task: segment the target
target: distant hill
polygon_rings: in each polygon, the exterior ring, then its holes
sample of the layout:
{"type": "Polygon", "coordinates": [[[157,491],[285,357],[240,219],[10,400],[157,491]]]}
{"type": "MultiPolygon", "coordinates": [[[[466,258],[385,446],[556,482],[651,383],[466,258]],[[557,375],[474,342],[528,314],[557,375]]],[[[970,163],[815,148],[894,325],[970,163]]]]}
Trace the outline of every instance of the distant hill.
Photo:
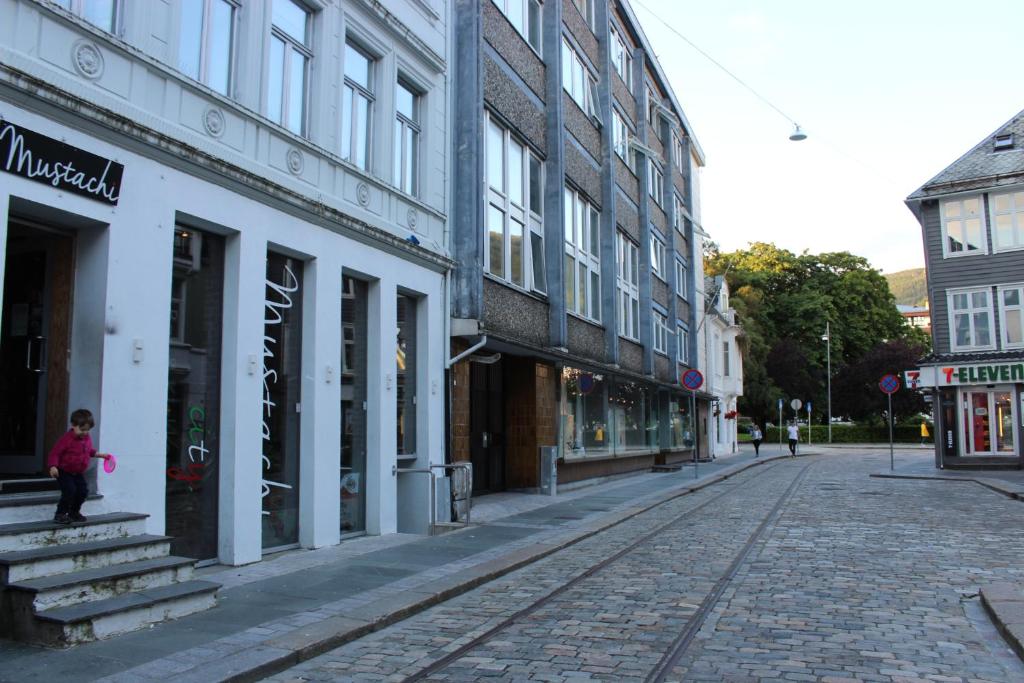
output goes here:
{"type": "Polygon", "coordinates": [[[884,275],[895,298],[897,304],[913,306],[926,306],[928,296],[927,292],[926,273],[924,268],[916,268],[897,272],[884,275]]]}

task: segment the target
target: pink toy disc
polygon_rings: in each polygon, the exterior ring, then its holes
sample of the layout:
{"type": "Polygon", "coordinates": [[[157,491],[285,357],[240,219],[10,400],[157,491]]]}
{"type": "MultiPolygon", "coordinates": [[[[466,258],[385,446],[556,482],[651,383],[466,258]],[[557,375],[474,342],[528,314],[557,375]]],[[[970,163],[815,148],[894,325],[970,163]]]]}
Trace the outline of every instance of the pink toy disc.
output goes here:
{"type": "Polygon", "coordinates": [[[111,473],[115,470],[117,462],[115,456],[110,453],[109,458],[105,459],[103,464],[103,468],[106,473],[111,473]]]}

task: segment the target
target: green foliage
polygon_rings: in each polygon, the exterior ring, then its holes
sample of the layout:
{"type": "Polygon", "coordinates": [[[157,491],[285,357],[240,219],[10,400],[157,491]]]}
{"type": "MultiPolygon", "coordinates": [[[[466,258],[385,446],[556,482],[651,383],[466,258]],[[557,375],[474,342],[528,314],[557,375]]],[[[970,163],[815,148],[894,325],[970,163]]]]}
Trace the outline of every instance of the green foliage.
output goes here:
{"type": "MultiPolygon", "coordinates": [[[[761,241],[739,251],[723,253],[716,248],[706,252],[705,269],[708,275],[727,273],[732,305],[743,328],[744,396],[740,399],[739,411],[762,423],[776,416],[778,398],[796,398],[815,404],[814,418],[825,420],[827,397],[827,344],[821,339],[829,322],[831,335],[831,361],[834,415],[847,414],[834,405],[838,379],[847,367],[855,365],[865,377],[877,369],[866,363],[884,342],[905,341],[905,353],[886,358],[896,364],[889,371],[900,373],[914,364],[914,353],[925,354],[919,334],[906,325],[897,310],[886,280],[866,259],[846,252],[796,254],[761,241]]],[[[915,414],[923,408],[918,402],[897,400],[894,410],[897,416],[915,414]]],[[[877,398],[884,398],[875,386],[876,396],[850,391],[851,404],[858,400],[874,409],[877,398]]],[[[857,390],[864,388],[859,374],[857,390]]]]}
{"type": "MultiPolygon", "coordinates": [[[[832,427],[832,443],[841,444],[851,443],[864,444],[887,444],[889,440],[888,425],[834,425],[832,427]]],[[[922,443],[919,424],[917,425],[898,425],[893,428],[893,443],[922,443]]],[[[810,436],[813,445],[828,445],[828,425],[813,425],[813,431],[810,436]]],[[[765,440],[762,446],[779,443],[779,428],[772,427],[765,431],[765,440]]],[[[800,426],[800,443],[807,444],[808,427],[800,426]]],[[[923,439],[923,443],[933,443],[933,430],[929,425],[929,436],[923,439]]],[[[787,436],[783,432],[782,437],[784,446],[788,443],[787,436]]]]}
{"type": "Polygon", "coordinates": [[[897,304],[919,307],[926,306],[928,302],[926,272],[924,268],[917,268],[891,273],[884,276],[894,297],[897,304]]]}

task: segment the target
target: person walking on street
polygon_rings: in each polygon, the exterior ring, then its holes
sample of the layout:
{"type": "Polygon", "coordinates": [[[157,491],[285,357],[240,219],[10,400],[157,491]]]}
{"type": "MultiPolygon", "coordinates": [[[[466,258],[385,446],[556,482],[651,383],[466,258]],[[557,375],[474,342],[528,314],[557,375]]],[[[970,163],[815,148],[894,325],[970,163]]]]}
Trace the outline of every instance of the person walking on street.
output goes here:
{"type": "Polygon", "coordinates": [[[799,438],[799,425],[794,421],[787,426],[788,436],[788,440],[791,456],[795,457],[799,438]]]}
{"type": "Polygon", "coordinates": [[[763,434],[757,424],[752,424],[750,432],[751,442],[753,443],[755,450],[755,457],[759,457],[759,447],[763,438],[763,434]]]}

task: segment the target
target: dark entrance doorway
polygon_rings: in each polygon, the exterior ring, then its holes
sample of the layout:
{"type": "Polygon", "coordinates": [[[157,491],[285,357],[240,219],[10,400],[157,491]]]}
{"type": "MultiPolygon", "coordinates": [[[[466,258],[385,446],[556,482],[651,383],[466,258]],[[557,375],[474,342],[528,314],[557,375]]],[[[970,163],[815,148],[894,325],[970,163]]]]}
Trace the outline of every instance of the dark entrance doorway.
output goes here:
{"type": "Polygon", "coordinates": [[[505,468],[505,422],[503,392],[503,365],[500,361],[490,364],[470,362],[470,389],[471,405],[470,410],[471,444],[470,453],[473,470],[473,495],[503,491],[506,487],[505,468]]]}
{"type": "Polygon", "coordinates": [[[0,345],[0,479],[3,483],[0,493],[55,487],[44,474],[47,446],[54,443],[67,428],[69,376],[69,359],[74,264],[73,236],[47,227],[20,222],[11,217],[5,249],[5,264],[0,345]]]}

